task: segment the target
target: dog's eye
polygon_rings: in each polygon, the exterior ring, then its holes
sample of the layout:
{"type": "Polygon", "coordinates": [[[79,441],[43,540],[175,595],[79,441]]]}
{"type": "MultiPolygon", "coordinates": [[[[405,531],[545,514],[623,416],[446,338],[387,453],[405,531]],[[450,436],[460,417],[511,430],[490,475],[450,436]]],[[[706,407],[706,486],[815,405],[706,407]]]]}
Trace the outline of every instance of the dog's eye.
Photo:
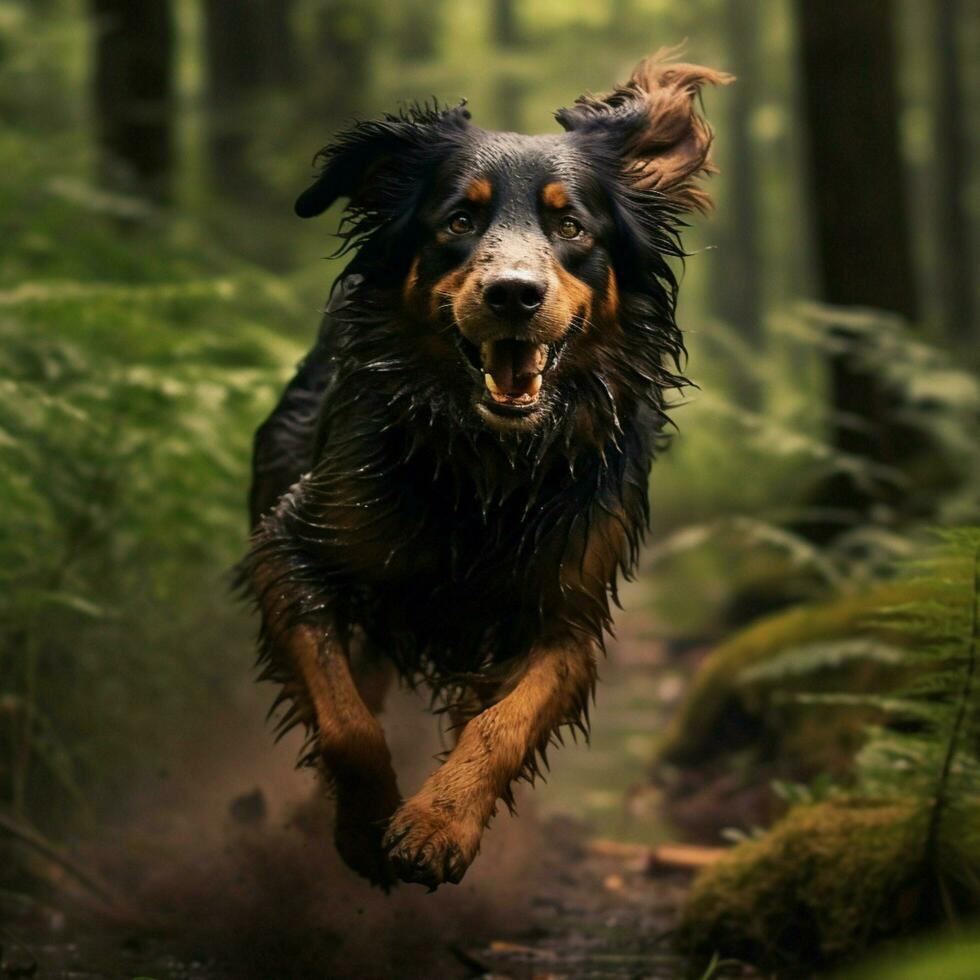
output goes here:
{"type": "Polygon", "coordinates": [[[468,233],[473,230],[473,222],[469,215],[464,212],[459,212],[451,216],[448,224],[449,230],[454,234],[459,235],[463,235],[468,233]]]}
{"type": "Polygon", "coordinates": [[[580,223],[573,218],[565,216],[560,222],[558,228],[559,235],[565,239],[574,239],[581,235],[583,229],[580,223]]]}

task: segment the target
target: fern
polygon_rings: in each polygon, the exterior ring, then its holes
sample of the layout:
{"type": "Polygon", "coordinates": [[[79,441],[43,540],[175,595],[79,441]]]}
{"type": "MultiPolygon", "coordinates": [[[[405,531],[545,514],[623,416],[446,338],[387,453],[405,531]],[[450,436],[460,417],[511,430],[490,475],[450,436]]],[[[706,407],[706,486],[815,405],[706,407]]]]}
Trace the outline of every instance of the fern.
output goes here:
{"type": "Polygon", "coordinates": [[[691,616],[692,626],[703,632],[709,602],[716,610],[743,591],[793,599],[858,591],[878,581],[919,546],[923,521],[950,527],[980,520],[980,463],[975,434],[980,426],[980,380],[948,351],[926,343],[897,318],[877,312],[834,309],[810,304],[778,312],[770,321],[775,349],[762,359],[717,321],[697,339],[713,349],[695,354],[706,375],[698,379],[703,388],[676,417],[681,427],[677,445],[651,483],[655,526],[672,528],[647,554],[648,567],[658,573],[665,621],[673,624],[694,595],[704,597],[691,616]],[[920,434],[930,453],[930,464],[903,475],[863,457],[840,452],[828,438],[835,426],[856,421],[840,419],[823,406],[817,368],[831,351],[845,354],[886,388],[903,424],[920,434]],[[914,521],[884,503],[862,522],[847,512],[819,512],[805,501],[830,477],[843,477],[870,493],[898,483],[914,521]],[[727,396],[728,376],[746,374],[763,383],[765,403],[753,411],[727,396]],[[847,528],[828,544],[818,547],[799,530],[826,519],[847,528]],[[725,373],[712,378],[712,356],[725,373]]]}
{"type": "Polygon", "coordinates": [[[876,708],[883,721],[869,729],[866,743],[857,757],[854,791],[867,797],[917,797],[931,801],[929,854],[934,855],[943,817],[952,800],[980,801],[980,719],[977,674],[978,610],[980,606],[980,527],[937,531],[942,544],[925,557],[906,563],[902,579],[916,599],[883,608],[867,624],[868,635],[786,649],[777,656],[743,671],[738,679],[744,684],[767,683],[778,687],[772,698],[811,706],[876,708]],[[851,660],[905,667],[895,688],[886,693],[867,691],[779,693],[778,685],[837,668],[851,660]],[[878,636],[890,636],[895,642],[882,642],[878,636]]]}
{"type": "Polygon", "coordinates": [[[919,640],[907,648],[911,679],[886,712],[891,724],[875,727],[857,761],[857,791],[884,796],[920,797],[927,803],[929,816],[922,850],[924,865],[936,879],[945,909],[952,914],[954,904],[946,884],[949,876],[968,888],[975,901],[980,900],[979,854],[972,850],[973,839],[961,837],[964,826],[973,825],[980,811],[980,717],[977,672],[980,601],[980,527],[942,531],[943,548],[914,565],[913,580],[928,581],[935,598],[883,610],[882,618],[894,630],[915,635],[919,640]]]}
{"type": "Polygon", "coordinates": [[[276,281],[238,261],[215,255],[214,247],[151,211],[130,214],[125,237],[114,224],[125,202],[93,197],[66,178],[49,178],[10,132],[0,132],[0,209],[7,225],[10,261],[0,267],[0,545],[0,807],[55,834],[112,803],[132,773],[163,764],[191,732],[191,724],[169,725],[167,718],[202,716],[229,677],[245,676],[248,627],[228,594],[226,571],[238,556],[246,532],[243,495],[253,422],[267,409],[300,351],[264,324],[298,324],[306,318],[276,281]],[[35,260],[37,246],[58,241],[56,256],[35,260]]]}
{"type": "Polygon", "coordinates": [[[739,673],[739,684],[751,684],[764,683],[777,685],[782,682],[826,671],[835,671],[853,661],[868,662],[889,666],[897,665],[904,660],[905,651],[894,645],[871,638],[848,638],[848,639],[791,647],[763,662],[752,666],[739,673]]]}
{"type": "Polygon", "coordinates": [[[794,701],[824,707],[872,707],[881,720],[869,729],[849,785],[830,787],[825,779],[816,794],[808,787],[778,782],[772,788],[792,809],[762,836],[744,840],[696,880],[684,912],[679,936],[691,949],[750,952],[758,962],[813,966],[853,956],[872,941],[980,911],[980,683],[977,676],[980,605],[980,526],[941,531],[939,545],[906,568],[906,593],[915,599],[880,609],[873,629],[896,638],[895,646],[846,641],[798,648],[757,670],[756,681],[793,681],[816,674],[834,660],[901,656],[904,667],[893,692],[845,691],[795,696],[794,701]]]}

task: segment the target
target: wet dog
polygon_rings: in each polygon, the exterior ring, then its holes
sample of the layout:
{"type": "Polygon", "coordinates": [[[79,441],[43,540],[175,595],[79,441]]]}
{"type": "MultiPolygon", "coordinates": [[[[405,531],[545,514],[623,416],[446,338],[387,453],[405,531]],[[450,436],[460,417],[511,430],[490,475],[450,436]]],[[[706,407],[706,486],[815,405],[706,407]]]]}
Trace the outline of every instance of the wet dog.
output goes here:
{"type": "Polygon", "coordinates": [[[398,879],[433,886],[462,879],[500,799],[510,804],[513,781],[533,775],[549,743],[565,725],[584,727],[618,576],[631,573],[647,520],[647,470],[662,440],[668,393],[685,382],[677,373],[684,346],[674,318],[677,284],[668,261],[681,255],[682,216],[709,204],[699,179],[709,172],[710,131],[699,111],[699,89],[729,76],[654,55],[608,96],[584,96],[555,115],[565,132],[534,137],[478,129],[465,108],[419,107],[356,125],[319,153],[320,174],[295,204],[300,217],[320,215],[340,197],[348,200],[342,234],[353,257],[337,283],[316,343],[256,438],[251,506],[254,534],[242,573],[262,616],[260,651],[264,677],[280,683],[281,730],[303,723],[310,734],[304,759],[323,768],[337,797],[336,845],[348,865],[383,887],[398,879]],[[451,720],[456,746],[415,796],[402,800],[377,712],[382,702],[386,662],[410,683],[427,683],[451,720]]]}

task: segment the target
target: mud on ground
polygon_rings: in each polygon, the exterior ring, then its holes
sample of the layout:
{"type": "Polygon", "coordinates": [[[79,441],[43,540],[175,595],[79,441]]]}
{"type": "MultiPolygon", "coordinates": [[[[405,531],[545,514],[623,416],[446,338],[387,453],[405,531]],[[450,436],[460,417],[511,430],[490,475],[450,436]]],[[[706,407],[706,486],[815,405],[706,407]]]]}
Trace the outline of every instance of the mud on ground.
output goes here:
{"type": "MultiPolygon", "coordinates": [[[[65,980],[149,977],[157,980],[310,980],[324,978],[586,977],[683,978],[689,966],[670,949],[670,931],[688,882],[685,874],[651,875],[646,848],[675,835],[664,823],[647,778],[649,748],[682,684],[675,668],[648,634],[642,615],[621,621],[621,640],[612,646],[593,718],[593,748],[571,744],[553,755],[554,772],[545,785],[519,791],[519,817],[501,813],[486,836],[481,854],[459,886],[445,886],[430,896],[421,886],[401,885],[388,896],[370,887],[341,864],[331,844],[331,811],[311,771],[294,771],[295,744],[274,745],[263,721],[262,701],[269,693],[243,684],[242,703],[216,717],[211,738],[174,772],[149,779],[118,828],[82,855],[121,897],[121,908],[101,915],[87,901],[47,915],[30,910],[4,926],[1,977],[29,976],[65,980]]],[[[390,701],[383,718],[404,790],[420,785],[441,748],[436,725],[419,695],[400,690],[390,701]]]]}

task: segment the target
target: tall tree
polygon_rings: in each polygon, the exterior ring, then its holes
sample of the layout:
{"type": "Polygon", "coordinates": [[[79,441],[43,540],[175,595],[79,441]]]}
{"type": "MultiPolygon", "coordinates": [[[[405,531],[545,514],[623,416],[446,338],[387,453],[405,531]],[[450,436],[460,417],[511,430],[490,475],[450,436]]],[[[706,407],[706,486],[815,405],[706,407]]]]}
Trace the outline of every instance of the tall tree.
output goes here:
{"type": "Polygon", "coordinates": [[[313,107],[324,122],[336,124],[360,110],[372,76],[372,54],[376,47],[378,20],[382,12],[372,0],[316,0],[315,67],[317,91],[313,93],[313,107]]]}
{"type": "Polygon", "coordinates": [[[95,35],[93,87],[95,117],[100,153],[100,168],[104,182],[111,186],[133,188],[161,201],[169,200],[174,156],[173,116],[172,112],[174,33],[170,0],[89,0],[95,35]]]}
{"type": "MultiPolygon", "coordinates": [[[[911,252],[898,129],[899,102],[896,89],[892,0],[798,0],[803,106],[807,126],[809,177],[814,220],[816,266],[822,298],[830,304],[874,307],[915,319],[919,310],[911,252]]],[[[835,413],[834,441],[839,449],[894,466],[900,464],[910,444],[889,410],[889,398],[874,378],[855,366],[853,358],[844,353],[832,356],[829,366],[831,403],[835,413]]],[[[849,480],[833,480],[822,503],[862,514],[868,511],[873,501],[849,480]]]]}
{"type": "Polygon", "coordinates": [[[960,21],[960,5],[958,0],[938,0],[936,7],[936,109],[935,113],[938,180],[937,184],[940,293],[943,299],[943,314],[949,336],[964,343],[974,340],[976,327],[975,276],[970,221],[964,201],[972,160],[969,141],[964,125],[964,94],[956,32],[960,21]]]}
{"type": "Polygon", "coordinates": [[[521,130],[523,126],[524,105],[527,94],[527,84],[525,79],[505,70],[499,70],[492,86],[492,96],[497,128],[506,131],[516,132],[521,130]]]}
{"type": "Polygon", "coordinates": [[[203,0],[208,103],[208,148],[212,171],[218,188],[234,193],[244,187],[260,188],[251,160],[252,140],[258,111],[256,101],[262,93],[291,85],[297,77],[297,58],[291,20],[293,0],[203,0]]]}
{"type": "Polygon", "coordinates": [[[515,0],[491,0],[491,32],[495,43],[502,47],[513,47],[519,42],[519,30],[515,5],[515,0]]]}
{"type": "Polygon", "coordinates": [[[440,35],[439,27],[442,22],[444,10],[442,0],[402,0],[398,7],[398,18],[394,39],[398,56],[407,61],[419,61],[434,57],[438,51],[440,35]]]}
{"type": "Polygon", "coordinates": [[[300,76],[296,39],[292,23],[295,0],[259,0],[257,10],[259,45],[261,52],[261,71],[264,83],[273,88],[288,89],[296,83],[300,76]]]}
{"type": "Polygon", "coordinates": [[[255,16],[256,3],[252,0],[234,4],[223,0],[203,0],[205,53],[207,84],[207,140],[208,154],[213,180],[219,189],[233,194],[249,184],[253,176],[250,165],[250,104],[262,82],[259,32],[255,16]]]}
{"type": "MultiPolygon", "coordinates": [[[[723,259],[724,273],[719,277],[724,283],[723,308],[719,312],[736,326],[742,339],[756,350],[763,344],[761,281],[761,262],[758,221],[758,175],[754,157],[752,133],[752,113],[757,96],[758,30],[756,3],[743,0],[727,0],[726,9],[730,66],[737,79],[729,94],[729,113],[725,139],[728,149],[725,166],[729,190],[726,206],[728,225],[723,259]]],[[[757,400],[758,393],[744,381],[741,396],[751,404],[757,400]]]]}

